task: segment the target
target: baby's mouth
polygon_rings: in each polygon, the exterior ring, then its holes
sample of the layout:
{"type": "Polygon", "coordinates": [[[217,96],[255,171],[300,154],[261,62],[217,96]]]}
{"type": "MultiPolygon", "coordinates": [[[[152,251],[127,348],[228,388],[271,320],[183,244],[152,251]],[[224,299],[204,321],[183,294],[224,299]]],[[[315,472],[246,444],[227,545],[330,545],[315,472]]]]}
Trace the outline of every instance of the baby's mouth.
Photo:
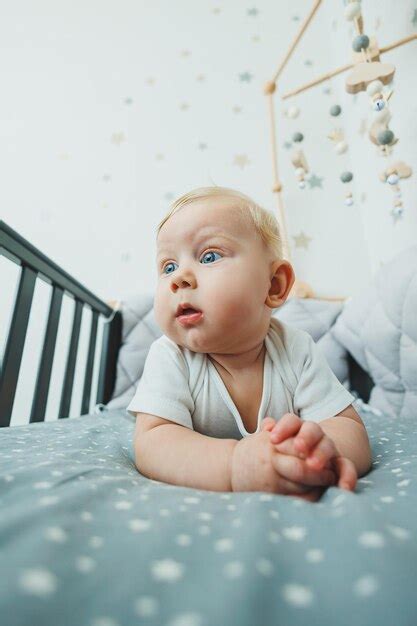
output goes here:
{"type": "Polygon", "coordinates": [[[184,308],[180,314],[181,315],[189,315],[191,314],[200,312],[193,308],[186,308],[185,310],[184,308]]]}
{"type": "Polygon", "coordinates": [[[200,321],[203,317],[202,311],[190,306],[185,306],[189,303],[184,303],[183,305],[179,305],[177,311],[176,318],[181,325],[186,326],[192,325],[200,321]]]}

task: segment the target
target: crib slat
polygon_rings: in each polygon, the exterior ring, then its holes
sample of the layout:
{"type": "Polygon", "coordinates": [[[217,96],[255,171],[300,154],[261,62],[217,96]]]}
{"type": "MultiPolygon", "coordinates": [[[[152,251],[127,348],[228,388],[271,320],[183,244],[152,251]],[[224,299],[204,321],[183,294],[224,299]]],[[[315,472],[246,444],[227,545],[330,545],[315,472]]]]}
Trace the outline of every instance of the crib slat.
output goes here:
{"type": "Polygon", "coordinates": [[[42,352],[35,389],[30,418],[30,423],[44,421],[52,368],[61,309],[63,296],[63,290],[55,285],[53,288],[42,352]]]}
{"type": "Polygon", "coordinates": [[[98,313],[93,310],[92,315],[89,345],[86,366],[86,370],[84,384],[81,409],[81,415],[85,414],[89,412],[91,392],[92,377],[93,373],[95,349],[96,345],[97,328],[98,318],[98,313]]]}
{"type": "Polygon", "coordinates": [[[101,356],[96,401],[100,404],[105,404],[110,401],[114,390],[115,384],[118,354],[122,343],[122,329],[123,323],[121,311],[117,311],[111,320],[104,323],[103,332],[101,356]]]}
{"type": "Polygon", "coordinates": [[[72,392],[77,354],[79,341],[83,304],[80,300],[76,300],[71,337],[65,372],[64,381],[58,418],[65,418],[69,416],[72,392]]]}
{"type": "Polygon", "coordinates": [[[10,423],[20,368],[31,308],[37,273],[28,267],[23,266],[22,270],[10,328],[5,349],[4,358],[0,379],[0,427],[8,427],[10,423]]]}

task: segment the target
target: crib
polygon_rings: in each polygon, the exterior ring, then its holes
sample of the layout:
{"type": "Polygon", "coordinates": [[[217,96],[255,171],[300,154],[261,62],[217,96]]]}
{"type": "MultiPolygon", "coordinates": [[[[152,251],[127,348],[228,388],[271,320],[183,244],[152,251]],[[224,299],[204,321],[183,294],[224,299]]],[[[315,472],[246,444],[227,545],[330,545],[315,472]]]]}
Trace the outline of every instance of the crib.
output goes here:
{"type": "Polygon", "coordinates": [[[5,626],[126,626],[136,625],[199,626],[245,626],[281,624],[288,626],[352,626],[408,626],[417,623],[417,601],[414,589],[417,538],[417,430],[415,420],[390,416],[367,404],[375,382],[352,355],[348,356],[349,385],[356,398],[355,406],[367,427],[374,461],[370,473],[359,479],[354,493],[331,486],[316,504],[292,497],[260,492],[225,493],[184,488],[143,477],[135,467],[133,445],[134,420],[122,406],[112,409],[121,355],[133,335],[123,322],[124,310],[115,311],[4,223],[0,221],[0,251],[8,260],[22,267],[1,366],[0,397],[0,623],[5,626]],[[53,286],[33,398],[26,424],[13,427],[10,423],[36,277],[53,286]],[[63,292],[76,300],[57,419],[44,421],[63,292]],[[92,309],[85,374],[79,415],[68,418],[79,344],[81,313],[84,306],[92,309]],[[97,391],[92,398],[92,365],[96,351],[100,350],[97,391]],[[100,347],[96,339],[99,315],[106,320],[100,347]]]}

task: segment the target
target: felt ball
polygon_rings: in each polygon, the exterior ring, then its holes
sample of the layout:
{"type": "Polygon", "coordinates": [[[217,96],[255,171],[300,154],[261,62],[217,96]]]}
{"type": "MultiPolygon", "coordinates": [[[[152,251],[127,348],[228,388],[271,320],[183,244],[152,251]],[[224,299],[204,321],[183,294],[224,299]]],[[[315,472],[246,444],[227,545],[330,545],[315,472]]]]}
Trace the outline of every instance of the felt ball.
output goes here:
{"type": "Polygon", "coordinates": [[[348,148],[348,146],[346,142],[344,141],[340,141],[342,142],[338,142],[335,147],[335,150],[337,154],[341,154],[345,153],[348,148]]]}
{"type": "Polygon", "coordinates": [[[379,132],[377,136],[378,143],[381,145],[386,145],[391,144],[394,139],[394,134],[391,130],[387,129],[384,130],[379,132]]]}
{"type": "Polygon", "coordinates": [[[300,111],[299,110],[296,106],[292,106],[288,109],[287,113],[288,117],[292,119],[294,119],[298,117],[300,111]]]}
{"type": "Polygon", "coordinates": [[[361,6],[360,2],[355,1],[357,2],[350,2],[345,8],[344,14],[346,19],[349,21],[351,21],[356,18],[361,14],[361,6]]]}
{"type": "Polygon", "coordinates": [[[349,206],[353,205],[353,201],[354,202],[352,197],[348,197],[346,198],[345,199],[345,203],[348,207],[349,206]]]}
{"type": "Polygon", "coordinates": [[[300,189],[304,189],[306,185],[305,181],[300,181],[298,184],[298,185],[300,189]]]}
{"type": "Polygon", "coordinates": [[[359,52],[363,49],[364,49],[368,48],[370,41],[368,36],[364,34],[363,34],[356,36],[352,43],[352,47],[354,51],[359,52]]]}
{"type": "Polygon", "coordinates": [[[398,207],[394,207],[391,211],[391,214],[395,217],[402,217],[403,212],[404,210],[402,206],[396,206],[398,207]]]}
{"type": "Polygon", "coordinates": [[[330,115],[335,116],[341,115],[340,114],[342,110],[340,106],[341,105],[333,105],[330,109],[330,115]]]}
{"type": "Polygon", "coordinates": [[[380,98],[381,99],[377,99],[373,104],[373,109],[376,111],[380,111],[383,109],[384,109],[386,104],[384,99],[380,98]]]}
{"type": "Polygon", "coordinates": [[[294,142],[300,142],[302,141],[304,137],[302,133],[298,132],[297,132],[295,133],[294,133],[292,138],[294,142]]]}
{"type": "Polygon", "coordinates": [[[387,177],[387,181],[390,185],[394,185],[398,183],[399,182],[399,178],[398,174],[391,174],[387,177]]]}
{"type": "Polygon", "coordinates": [[[303,176],[305,173],[305,171],[303,167],[298,167],[295,172],[297,176],[303,176]]]}
{"type": "Polygon", "coordinates": [[[379,80],[375,80],[368,84],[368,85],[366,89],[367,94],[371,97],[375,95],[377,93],[382,91],[383,87],[383,83],[379,80]]]}
{"type": "Polygon", "coordinates": [[[340,178],[343,183],[350,182],[353,178],[353,174],[349,171],[344,171],[340,176],[340,178]]]}

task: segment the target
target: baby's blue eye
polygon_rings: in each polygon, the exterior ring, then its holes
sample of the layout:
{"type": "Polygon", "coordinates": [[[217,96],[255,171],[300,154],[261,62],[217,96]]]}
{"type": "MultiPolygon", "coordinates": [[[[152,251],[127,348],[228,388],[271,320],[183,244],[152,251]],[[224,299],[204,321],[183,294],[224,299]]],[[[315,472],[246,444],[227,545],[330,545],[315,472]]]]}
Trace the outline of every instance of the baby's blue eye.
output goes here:
{"type": "Polygon", "coordinates": [[[219,253],[213,251],[209,251],[204,254],[203,259],[207,257],[209,255],[215,255],[222,256],[220,255],[219,254],[219,253]]]}
{"type": "MultiPolygon", "coordinates": [[[[208,262],[209,264],[212,260],[216,260],[210,255],[216,255],[220,257],[221,258],[220,254],[214,251],[209,251],[204,254],[202,258],[203,258],[203,264],[208,264],[204,261],[208,256],[209,258],[208,262]]],[[[164,274],[169,274],[173,272],[174,270],[169,271],[165,271],[171,266],[177,265],[177,264],[173,262],[169,262],[162,270],[164,274]]]]}

